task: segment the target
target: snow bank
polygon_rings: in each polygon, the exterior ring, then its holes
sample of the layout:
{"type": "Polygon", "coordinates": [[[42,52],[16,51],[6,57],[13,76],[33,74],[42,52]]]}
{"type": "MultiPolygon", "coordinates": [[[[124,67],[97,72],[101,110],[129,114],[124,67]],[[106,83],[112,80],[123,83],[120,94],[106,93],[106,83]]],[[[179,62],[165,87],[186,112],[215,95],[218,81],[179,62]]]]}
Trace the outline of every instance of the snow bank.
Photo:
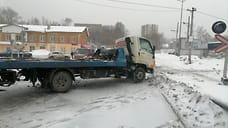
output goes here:
{"type": "Polygon", "coordinates": [[[156,65],[165,69],[169,74],[169,78],[189,84],[188,86],[195,87],[194,89],[197,89],[201,94],[209,96],[212,100],[224,107],[228,109],[228,99],[227,101],[228,93],[228,86],[223,86],[220,80],[223,71],[224,59],[210,58],[205,58],[201,59],[196,56],[192,56],[192,64],[188,64],[188,56],[182,56],[178,57],[178,56],[162,53],[156,55],[156,65]]]}
{"type": "Polygon", "coordinates": [[[188,57],[186,56],[179,56],[171,55],[164,53],[160,53],[162,54],[156,54],[156,65],[159,66],[164,66],[174,69],[172,68],[178,69],[193,70],[210,70],[217,69],[222,70],[223,68],[224,59],[209,58],[205,58],[201,59],[196,56],[192,56],[192,64],[188,64],[188,57]]]}
{"type": "Polygon", "coordinates": [[[170,104],[175,112],[176,112],[179,118],[185,127],[190,128],[223,128],[228,127],[225,120],[224,115],[225,111],[210,100],[210,98],[202,95],[196,91],[191,87],[188,87],[185,83],[181,83],[170,79],[162,73],[160,73],[155,76],[149,80],[151,84],[151,85],[155,85],[159,87],[161,90],[164,96],[170,104]]]}

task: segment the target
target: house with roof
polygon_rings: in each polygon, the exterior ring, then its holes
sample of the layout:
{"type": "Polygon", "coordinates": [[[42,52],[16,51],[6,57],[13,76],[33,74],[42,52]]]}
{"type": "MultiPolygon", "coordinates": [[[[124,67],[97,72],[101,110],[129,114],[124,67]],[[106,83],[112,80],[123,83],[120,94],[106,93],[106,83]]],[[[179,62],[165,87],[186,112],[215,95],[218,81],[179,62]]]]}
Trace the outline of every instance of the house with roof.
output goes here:
{"type": "Polygon", "coordinates": [[[88,32],[87,27],[67,26],[53,26],[31,25],[14,25],[0,24],[0,52],[8,52],[16,47],[20,49],[20,48],[24,47],[24,50],[29,51],[40,49],[45,49],[49,51],[60,51],[65,53],[69,53],[76,50],[76,49],[81,47],[81,44],[87,44],[88,40],[88,32]]]}

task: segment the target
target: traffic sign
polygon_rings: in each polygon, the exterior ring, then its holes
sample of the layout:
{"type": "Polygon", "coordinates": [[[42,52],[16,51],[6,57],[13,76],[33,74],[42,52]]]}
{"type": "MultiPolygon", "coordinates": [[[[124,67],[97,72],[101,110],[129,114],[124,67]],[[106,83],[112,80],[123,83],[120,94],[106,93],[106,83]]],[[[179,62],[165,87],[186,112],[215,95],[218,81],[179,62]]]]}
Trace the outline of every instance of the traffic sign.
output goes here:
{"type": "Polygon", "coordinates": [[[224,37],[220,35],[215,35],[215,38],[223,44],[214,50],[216,51],[214,52],[218,53],[222,52],[228,49],[228,39],[227,39],[224,37]]]}
{"type": "Polygon", "coordinates": [[[221,21],[219,21],[215,22],[212,26],[212,31],[217,34],[221,34],[222,33],[226,30],[226,26],[225,22],[221,21]]]}

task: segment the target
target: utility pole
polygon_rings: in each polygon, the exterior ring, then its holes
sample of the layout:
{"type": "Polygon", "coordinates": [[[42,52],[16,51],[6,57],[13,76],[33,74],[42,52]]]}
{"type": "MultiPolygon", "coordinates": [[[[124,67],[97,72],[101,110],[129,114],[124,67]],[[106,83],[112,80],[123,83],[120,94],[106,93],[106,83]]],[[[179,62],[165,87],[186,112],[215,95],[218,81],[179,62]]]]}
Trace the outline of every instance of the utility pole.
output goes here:
{"type": "Polygon", "coordinates": [[[196,10],[196,8],[192,7],[192,9],[188,9],[186,10],[191,12],[191,24],[190,35],[189,39],[190,37],[189,41],[190,43],[189,56],[189,64],[191,64],[191,53],[193,38],[193,23],[194,17],[194,13],[196,10]]]}
{"type": "Polygon", "coordinates": [[[187,30],[187,43],[189,46],[189,52],[188,59],[190,65],[191,63],[191,46],[189,41],[189,37],[190,25],[190,16],[188,16],[187,30]]]}
{"type": "Polygon", "coordinates": [[[178,51],[178,55],[180,55],[181,49],[181,34],[182,24],[183,10],[183,2],[186,0],[179,0],[177,1],[181,1],[181,10],[180,23],[179,37],[179,44],[178,51]]]}
{"type": "Polygon", "coordinates": [[[176,35],[176,48],[178,45],[177,46],[178,43],[178,36],[179,26],[179,22],[177,22],[176,35]]]}
{"type": "Polygon", "coordinates": [[[179,22],[177,22],[177,26],[176,29],[171,30],[171,31],[176,33],[175,36],[175,42],[174,46],[175,50],[175,55],[179,54],[178,53],[178,34],[179,26],[179,22]]]}

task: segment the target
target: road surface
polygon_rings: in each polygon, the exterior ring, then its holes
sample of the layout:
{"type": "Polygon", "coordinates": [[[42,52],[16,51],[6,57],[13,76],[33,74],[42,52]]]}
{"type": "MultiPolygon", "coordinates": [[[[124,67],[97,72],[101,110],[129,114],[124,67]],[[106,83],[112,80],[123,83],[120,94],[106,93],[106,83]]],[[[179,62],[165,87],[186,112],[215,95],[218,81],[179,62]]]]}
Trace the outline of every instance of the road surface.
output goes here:
{"type": "Polygon", "coordinates": [[[120,128],[146,128],[167,127],[171,124],[176,126],[180,124],[177,117],[158,89],[152,86],[146,81],[139,83],[134,83],[128,80],[124,79],[104,78],[106,79],[96,79],[86,80],[78,79],[70,91],[66,93],[53,93],[47,90],[33,87],[29,82],[19,82],[8,88],[0,87],[0,128],[8,127],[9,128],[46,128],[44,127],[53,128],[120,128]]]}

